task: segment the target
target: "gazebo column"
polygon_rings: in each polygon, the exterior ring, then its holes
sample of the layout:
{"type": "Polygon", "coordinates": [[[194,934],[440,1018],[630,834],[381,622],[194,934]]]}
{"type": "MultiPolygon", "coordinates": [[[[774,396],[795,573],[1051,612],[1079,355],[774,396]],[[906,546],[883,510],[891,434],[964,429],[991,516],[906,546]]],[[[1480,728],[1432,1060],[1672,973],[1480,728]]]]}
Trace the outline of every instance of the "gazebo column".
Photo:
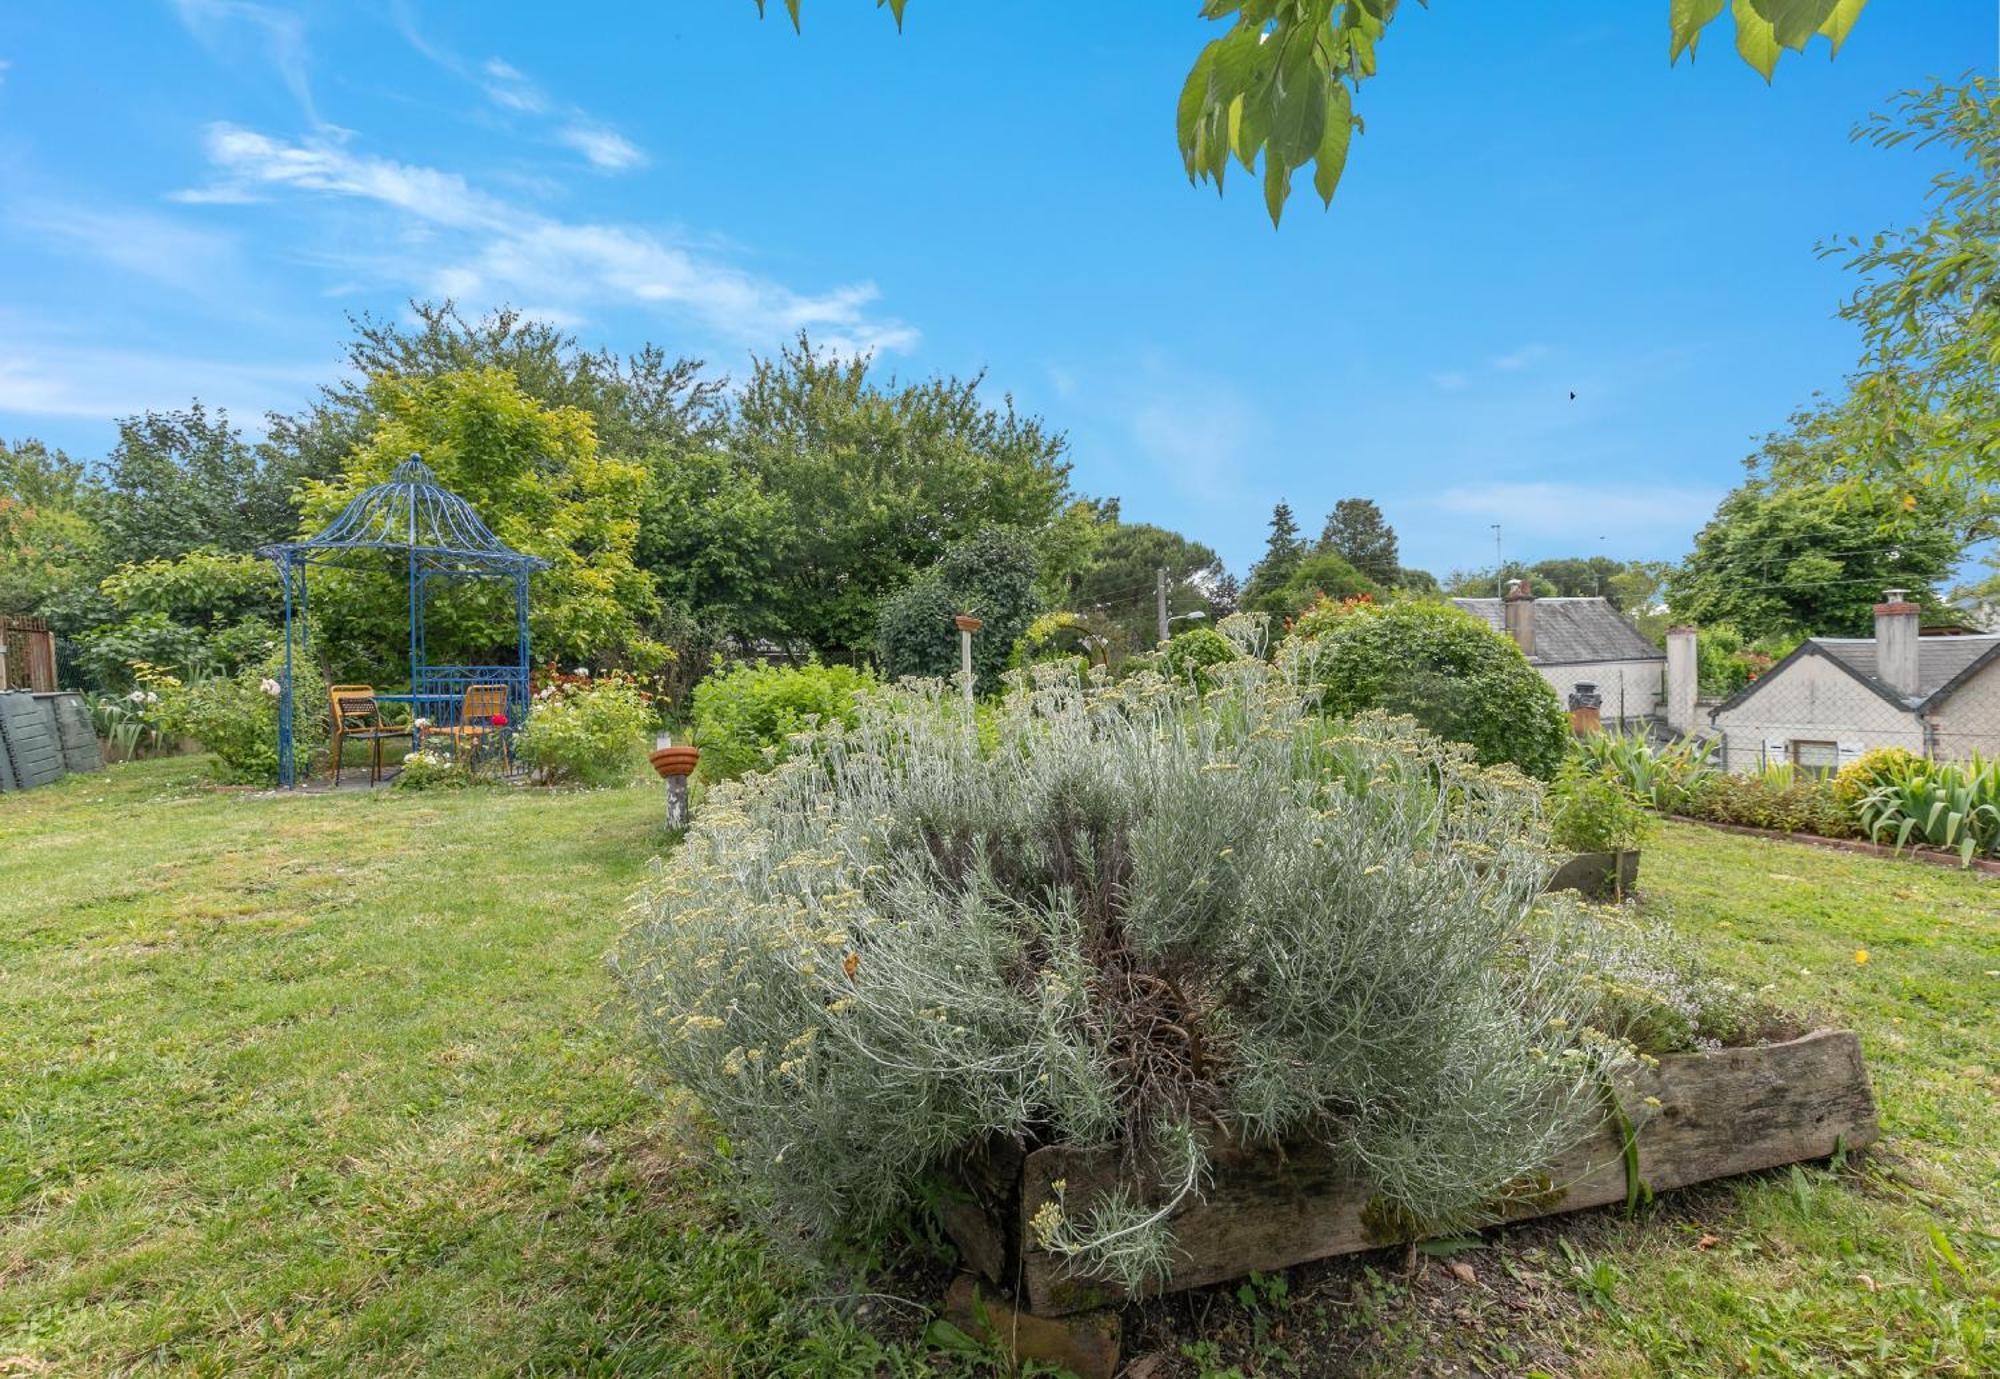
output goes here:
{"type": "Polygon", "coordinates": [[[293,622],[293,567],[290,559],[278,561],[283,595],[285,640],[282,684],[279,698],[278,751],[279,786],[290,789],[296,781],[293,760],[294,709],[293,690],[294,671],[293,622]]]}

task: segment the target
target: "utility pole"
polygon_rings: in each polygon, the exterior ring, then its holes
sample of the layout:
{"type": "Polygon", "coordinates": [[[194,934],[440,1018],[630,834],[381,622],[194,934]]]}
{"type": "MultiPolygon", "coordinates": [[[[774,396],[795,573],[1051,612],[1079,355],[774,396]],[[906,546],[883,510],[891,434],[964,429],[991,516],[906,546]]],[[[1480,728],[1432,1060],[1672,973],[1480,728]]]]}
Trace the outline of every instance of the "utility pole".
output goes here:
{"type": "Polygon", "coordinates": [[[1158,641],[1164,642],[1170,638],[1170,628],[1168,606],[1168,570],[1160,566],[1156,571],[1156,603],[1158,630],[1158,641]]]}
{"type": "Polygon", "coordinates": [[[1496,549],[1496,596],[1505,599],[1504,574],[1504,558],[1502,550],[1501,524],[1495,523],[1490,525],[1495,537],[1496,549]]]}

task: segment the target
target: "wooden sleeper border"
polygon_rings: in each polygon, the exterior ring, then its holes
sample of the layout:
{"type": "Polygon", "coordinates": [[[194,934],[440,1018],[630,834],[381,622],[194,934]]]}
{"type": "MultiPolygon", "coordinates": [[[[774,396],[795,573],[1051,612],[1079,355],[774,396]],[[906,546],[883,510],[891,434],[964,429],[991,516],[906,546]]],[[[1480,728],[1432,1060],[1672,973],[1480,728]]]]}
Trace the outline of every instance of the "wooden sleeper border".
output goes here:
{"type": "MultiPolygon", "coordinates": [[[[1855,1033],[1824,1029],[1784,1043],[1668,1056],[1617,1079],[1615,1090],[1623,1117],[1633,1128],[1637,1179],[1654,1192],[1863,1148],[1878,1137],[1877,1109],[1855,1033]]],[[[1272,1271],[1312,1260],[1406,1242],[1413,1236],[1366,1186],[1344,1178],[1324,1151],[1308,1145],[1285,1156],[1267,1148],[1227,1149],[1213,1153],[1213,1178],[1206,1195],[1177,1213],[1173,1225],[1179,1258],[1163,1293],[1223,1282],[1253,1270],[1272,1271]]],[[[969,1268],[1012,1293],[1033,1314],[1052,1317],[1122,1302],[1128,1295],[1115,1285],[1071,1275],[1064,1260],[1034,1246],[1029,1223],[1063,1180],[1071,1212],[1120,1181],[1116,1153],[1049,1146],[1028,1152],[1000,1143],[964,1165],[963,1195],[942,1207],[943,1224],[969,1268]]],[[[1548,1170],[1548,1187],[1506,1214],[1517,1220],[1624,1202],[1634,1186],[1628,1174],[1625,1133],[1614,1118],[1548,1170]]]]}

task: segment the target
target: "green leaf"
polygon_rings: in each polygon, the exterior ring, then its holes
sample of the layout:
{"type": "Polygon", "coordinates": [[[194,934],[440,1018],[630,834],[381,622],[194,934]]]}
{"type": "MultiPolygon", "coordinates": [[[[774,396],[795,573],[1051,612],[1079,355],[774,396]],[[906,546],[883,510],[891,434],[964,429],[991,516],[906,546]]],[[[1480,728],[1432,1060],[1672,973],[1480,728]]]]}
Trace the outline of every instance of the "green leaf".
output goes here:
{"type": "MultiPolygon", "coordinates": [[[[878,6],[885,3],[890,10],[899,32],[903,26],[905,4],[908,0],[878,0],[878,6]]],[[[796,6],[796,0],[788,0],[788,2],[796,6]]]]}
{"type": "Polygon", "coordinates": [[[1287,50],[1272,87],[1271,112],[1266,155],[1280,159],[1289,168],[1296,168],[1314,157],[1322,141],[1328,118],[1328,80],[1313,61],[1311,42],[1300,40],[1287,50]]]}
{"type": "Polygon", "coordinates": [[[1264,186],[1266,203],[1274,228],[1279,225],[1283,207],[1290,190],[1291,170],[1282,160],[1266,155],[1264,171],[1264,186]]]}
{"type": "Polygon", "coordinates": [[[983,1353],[983,1347],[969,1335],[948,1321],[940,1319],[931,1322],[925,1332],[925,1342],[933,1348],[962,1355],[977,1355],[983,1353]]]}
{"type": "Polygon", "coordinates": [[[1829,18],[1835,6],[1835,0],[1751,0],[1752,6],[1762,18],[1772,26],[1774,38],[1781,46],[1800,52],[1809,40],[1829,18]]]}
{"type": "Polygon", "coordinates": [[[1754,0],[1732,0],[1732,13],[1736,27],[1736,45],[1740,56],[1770,83],[1781,51],[1770,22],[1757,13],[1754,0]]]}
{"type": "Polygon", "coordinates": [[[1702,30],[1720,14],[1726,0],[1670,0],[1670,63],[1676,62],[1684,50],[1693,60],[1702,30]]]}
{"type": "Polygon", "coordinates": [[[1350,93],[1343,83],[1335,82],[1331,87],[1324,131],[1315,157],[1314,186],[1324,205],[1328,205],[1343,173],[1353,128],[1350,93]]]}
{"type": "Polygon", "coordinates": [[[1208,101],[1217,40],[1205,46],[1189,74],[1179,98],[1176,114],[1176,135],[1191,182],[1195,179],[1198,171],[1197,140],[1203,111],[1208,101]]]}
{"type": "Polygon", "coordinates": [[[1868,0],[1838,0],[1830,14],[1818,31],[1828,37],[1832,55],[1836,56],[1868,0]]]}
{"type": "Polygon", "coordinates": [[[1419,1253],[1434,1257],[1449,1257],[1464,1252],[1487,1248],[1487,1241],[1475,1236],[1462,1237],[1446,1237],[1428,1240],[1418,1243],[1415,1247],[1419,1253]]]}

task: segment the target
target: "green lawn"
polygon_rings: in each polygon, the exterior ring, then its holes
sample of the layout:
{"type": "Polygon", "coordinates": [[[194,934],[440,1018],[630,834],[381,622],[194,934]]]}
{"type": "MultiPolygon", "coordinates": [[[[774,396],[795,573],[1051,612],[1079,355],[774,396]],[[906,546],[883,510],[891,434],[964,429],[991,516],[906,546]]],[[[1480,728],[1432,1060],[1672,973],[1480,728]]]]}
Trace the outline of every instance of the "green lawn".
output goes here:
{"type": "MultiPolygon", "coordinates": [[[[280,798],[206,788],[195,761],[130,765],[0,801],[0,1372],[899,1374],[930,1373],[907,1308],[876,1301],[854,1323],[820,1301],[783,1258],[735,1225],[714,1190],[709,1145],[674,1104],[643,1087],[602,962],[628,897],[661,847],[658,785],[576,795],[521,790],[280,798]]],[[[1410,1273],[1400,1252],[1300,1269],[1283,1285],[1218,1291],[1134,1310],[1133,1340],[1165,1355],[1159,1374],[1453,1373],[1670,1374],[1970,1374],[2000,1370],[2000,1046],[2000,882],[1675,826],[1647,850],[1644,900],[1739,975],[1861,1029],[1884,1108],[1885,1144],[1836,1175],[1817,1168],[1676,1194],[1638,1222],[1603,1212],[1506,1232],[1468,1254],[1472,1284],[1430,1259],[1410,1273]]],[[[937,1358],[950,1373],[986,1373],[983,1361],[937,1358]]]]}

